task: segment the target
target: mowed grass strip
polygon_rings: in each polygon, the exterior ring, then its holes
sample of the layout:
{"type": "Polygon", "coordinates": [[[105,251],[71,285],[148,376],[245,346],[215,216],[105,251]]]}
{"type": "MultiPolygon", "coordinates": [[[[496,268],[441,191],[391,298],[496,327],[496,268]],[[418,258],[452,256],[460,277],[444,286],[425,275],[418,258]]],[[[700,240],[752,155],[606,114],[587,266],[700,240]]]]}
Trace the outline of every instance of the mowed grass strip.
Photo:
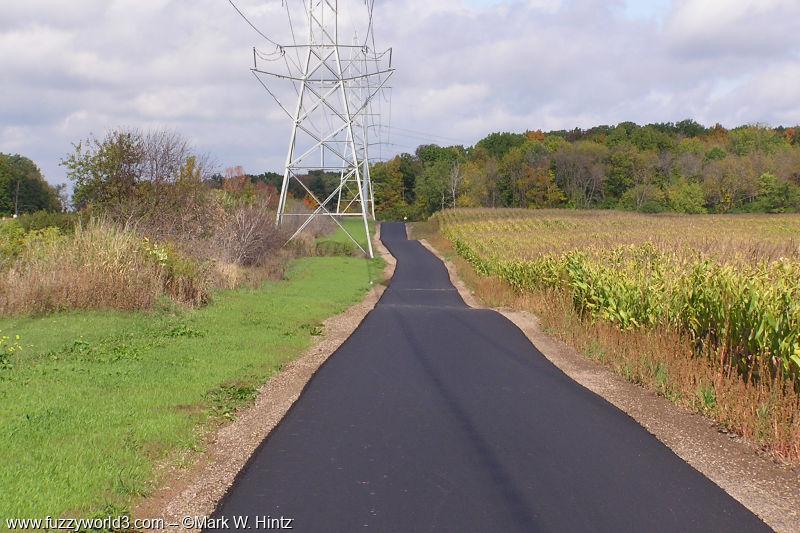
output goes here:
{"type": "MultiPolygon", "coordinates": [[[[363,219],[354,217],[345,219],[340,221],[341,227],[337,226],[336,231],[330,235],[318,238],[317,243],[317,251],[322,255],[344,255],[363,256],[363,253],[353,241],[354,238],[363,250],[367,250],[366,234],[364,228],[363,219]]],[[[371,236],[375,234],[375,224],[370,221],[369,226],[371,236]]]]}
{"type": "Polygon", "coordinates": [[[381,273],[381,262],[341,256],[295,260],[285,281],[264,284],[261,288],[218,293],[210,306],[195,311],[167,308],[151,313],[86,312],[59,314],[42,318],[0,319],[2,335],[20,336],[23,350],[13,355],[11,370],[0,370],[0,488],[0,517],[86,516],[105,511],[125,512],[136,497],[150,492],[155,464],[201,446],[203,430],[232,417],[236,409],[252,400],[261,384],[310,345],[313,336],[322,334],[322,322],[359,301],[381,273]]]}

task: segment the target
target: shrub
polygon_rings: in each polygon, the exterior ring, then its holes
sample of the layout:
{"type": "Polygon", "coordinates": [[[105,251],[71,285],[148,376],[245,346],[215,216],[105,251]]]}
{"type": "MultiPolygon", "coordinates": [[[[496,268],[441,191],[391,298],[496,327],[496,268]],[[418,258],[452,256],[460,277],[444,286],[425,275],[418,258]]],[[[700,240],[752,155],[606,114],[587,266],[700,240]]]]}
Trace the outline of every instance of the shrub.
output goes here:
{"type": "Polygon", "coordinates": [[[361,253],[353,242],[341,242],[329,240],[323,240],[316,243],[315,251],[315,255],[324,257],[335,256],[357,256],[361,253]]]}
{"type": "Polygon", "coordinates": [[[0,221],[0,268],[12,261],[22,252],[24,245],[24,239],[25,231],[17,220],[8,220],[6,221],[0,221]]]}
{"type": "Polygon", "coordinates": [[[699,214],[706,213],[705,205],[705,196],[704,191],[701,185],[697,183],[692,183],[682,179],[667,188],[666,194],[669,206],[672,210],[679,213],[694,214],[699,214]]]}
{"type": "Polygon", "coordinates": [[[288,238],[285,231],[276,227],[274,213],[268,210],[265,205],[255,204],[236,207],[229,216],[225,217],[217,227],[213,239],[221,260],[240,266],[262,266],[275,257],[288,238]]]}
{"type": "Polygon", "coordinates": [[[33,213],[21,215],[17,220],[24,231],[27,232],[44,229],[50,227],[58,228],[62,233],[67,234],[72,233],[76,225],[82,222],[87,222],[88,218],[87,214],[38,211],[33,213]]]}

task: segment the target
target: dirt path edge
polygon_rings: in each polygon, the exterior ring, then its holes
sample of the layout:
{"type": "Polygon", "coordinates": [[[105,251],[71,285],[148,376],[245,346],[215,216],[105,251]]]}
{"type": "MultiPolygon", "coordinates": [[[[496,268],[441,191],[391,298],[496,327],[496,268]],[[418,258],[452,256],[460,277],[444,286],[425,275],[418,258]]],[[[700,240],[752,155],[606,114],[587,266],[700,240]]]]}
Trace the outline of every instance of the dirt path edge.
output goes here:
{"type": "Polygon", "coordinates": [[[235,481],[236,477],[259,445],[280,422],[299,397],[307,384],[322,365],[356,329],[375,306],[386,288],[386,282],[392,278],[397,261],[380,242],[380,224],[372,243],[385,262],[384,283],[376,283],[364,299],[341,314],[324,321],[324,334],[317,343],[275,375],[260,389],[258,397],[253,405],[239,413],[233,422],[220,428],[206,439],[205,452],[186,457],[192,466],[188,469],[173,465],[165,466],[158,476],[163,482],[159,489],[136,506],[133,517],[164,519],[166,527],[151,531],[199,531],[195,528],[185,527],[184,520],[188,517],[205,517],[210,515],[235,481]]]}
{"type": "MultiPolygon", "coordinates": [[[[626,413],[677,455],[741,503],[776,531],[790,533],[800,531],[800,471],[779,464],[759,454],[744,441],[721,433],[714,422],[702,416],[685,411],[667,400],[626,381],[606,368],[589,360],[572,348],[543,332],[537,318],[529,312],[507,309],[494,309],[514,323],[544,356],[572,379],[626,413]]],[[[487,309],[458,276],[456,267],[425,240],[421,239],[421,244],[443,261],[455,286],[466,303],[472,308],[487,309]]]]}

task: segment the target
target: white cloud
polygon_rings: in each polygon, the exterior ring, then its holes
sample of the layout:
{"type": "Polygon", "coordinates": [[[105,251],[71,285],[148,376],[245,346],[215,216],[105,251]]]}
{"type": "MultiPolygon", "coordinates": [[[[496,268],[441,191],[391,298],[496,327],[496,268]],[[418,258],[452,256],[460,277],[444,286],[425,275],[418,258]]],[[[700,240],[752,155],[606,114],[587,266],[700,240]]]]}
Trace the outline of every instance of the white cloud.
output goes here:
{"type": "MultiPolygon", "coordinates": [[[[555,129],[632,120],[641,122],[679,120],[690,116],[705,122],[731,125],[742,122],[799,123],[800,117],[795,88],[800,86],[796,26],[800,16],[800,2],[793,0],[649,0],[631,12],[631,0],[377,0],[375,22],[380,44],[394,45],[395,66],[393,122],[399,127],[472,142],[493,130],[555,129]]],[[[283,164],[289,122],[249,73],[252,45],[269,48],[223,0],[83,0],[68,3],[58,0],[29,0],[3,3],[0,12],[0,151],[21,152],[35,159],[53,182],[64,180],[58,164],[72,142],[115,126],[166,127],[181,131],[225,165],[242,164],[251,171],[276,170],[283,164]]],[[[282,42],[292,40],[280,1],[239,0],[239,4],[258,26],[282,42]]],[[[437,139],[423,134],[410,134],[395,142],[410,147],[437,139]]],[[[349,17],[343,22],[355,26],[364,22],[358,17],[349,17]]],[[[296,10],[302,2],[290,0],[296,10]]]]}
{"type": "Polygon", "coordinates": [[[767,54],[783,55],[798,50],[795,37],[800,17],[800,3],[795,0],[678,0],[667,24],[667,36],[672,46],[687,55],[708,56],[754,56],[763,57],[767,54]]]}

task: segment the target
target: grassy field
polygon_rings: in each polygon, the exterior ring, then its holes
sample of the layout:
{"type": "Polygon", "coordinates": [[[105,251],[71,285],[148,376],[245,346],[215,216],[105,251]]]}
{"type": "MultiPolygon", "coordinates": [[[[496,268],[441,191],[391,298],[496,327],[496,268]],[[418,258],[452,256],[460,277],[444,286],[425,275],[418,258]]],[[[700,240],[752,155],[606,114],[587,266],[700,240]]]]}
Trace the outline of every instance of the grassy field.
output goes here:
{"type": "MultiPolygon", "coordinates": [[[[350,254],[356,256],[363,254],[343,229],[337,226],[336,231],[329,236],[325,236],[318,239],[317,246],[317,250],[323,254],[330,253],[341,253],[350,254]]],[[[363,219],[348,218],[340,221],[341,224],[358,243],[365,250],[367,250],[366,236],[364,230],[363,219]]],[[[375,224],[371,220],[369,223],[370,230],[370,234],[374,234],[375,230],[375,224]]]]}
{"type": "Polygon", "coordinates": [[[216,293],[211,306],[191,311],[168,305],[152,313],[74,312],[35,318],[0,319],[0,336],[9,336],[8,345],[19,335],[21,348],[9,356],[5,369],[0,370],[0,445],[0,517],[86,516],[99,511],[125,512],[135,498],[150,491],[155,462],[176,458],[201,444],[203,430],[232,417],[236,409],[254,399],[257,388],[285,363],[300,354],[322,330],[321,322],[359,301],[382,272],[380,262],[347,257],[322,257],[293,261],[285,281],[267,283],[260,288],[216,293]]]}
{"type": "Polygon", "coordinates": [[[800,405],[797,392],[800,380],[800,215],[682,216],[651,216],[616,212],[501,210],[476,209],[446,211],[433,218],[441,233],[481,278],[496,280],[512,290],[514,304],[527,306],[542,318],[548,328],[589,355],[610,365],[630,380],[650,387],[672,400],[716,418],[727,427],[790,460],[800,460],[800,405]]]}

